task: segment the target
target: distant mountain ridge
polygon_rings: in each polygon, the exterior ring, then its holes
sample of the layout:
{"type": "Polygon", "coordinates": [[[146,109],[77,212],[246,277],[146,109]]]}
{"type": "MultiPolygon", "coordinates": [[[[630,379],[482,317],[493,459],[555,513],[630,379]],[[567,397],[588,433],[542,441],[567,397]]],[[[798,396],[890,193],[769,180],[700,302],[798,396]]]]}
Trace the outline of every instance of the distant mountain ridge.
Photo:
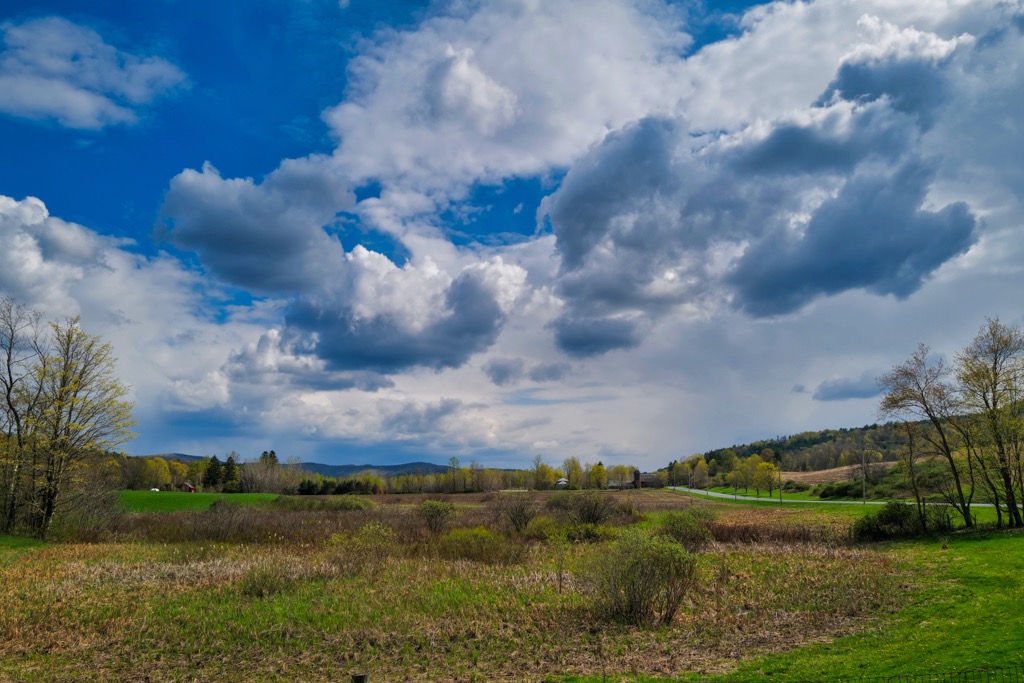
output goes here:
{"type": "MultiPolygon", "coordinates": [[[[410,474],[435,474],[444,472],[448,470],[448,466],[425,462],[415,462],[390,465],[354,464],[332,465],[310,462],[302,462],[298,464],[302,470],[312,473],[331,477],[350,476],[361,473],[371,473],[379,475],[398,476],[410,474]]],[[[186,463],[202,460],[205,456],[200,456],[177,453],[159,453],[147,455],[133,456],[131,457],[158,457],[168,460],[175,460],[186,463]]]]}
{"type": "Polygon", "coordinates": [[[391,465],[328,465],[317,463],[304,462],[300,464],[300,468],[309,472],[333,477],[344,476],[349,476],[360,473],[372,473],[380,475],[398,476],[410,474],[435,474],[448,471],[450,467],[426,462],[416,462],[391,465]]]}

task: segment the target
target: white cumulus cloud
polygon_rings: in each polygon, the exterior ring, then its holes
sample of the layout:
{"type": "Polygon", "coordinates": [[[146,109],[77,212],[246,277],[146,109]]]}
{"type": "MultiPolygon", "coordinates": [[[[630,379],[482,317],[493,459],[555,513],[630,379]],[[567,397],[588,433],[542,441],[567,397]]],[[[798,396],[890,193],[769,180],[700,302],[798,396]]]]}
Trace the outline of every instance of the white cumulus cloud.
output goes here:
{"type": "Polygon", "coordinates": [[[94,30],[59,17],[45,17],[18,24],[7,22],[0,24],[0,111],[19,117],[36,120],[53,120],[68,128],[96,130],[112,125],[135,123],[138,119],[138,108],[187,83],[187,76],[176,66],[162,57],[133,55],[110,45],[94,30]]]}

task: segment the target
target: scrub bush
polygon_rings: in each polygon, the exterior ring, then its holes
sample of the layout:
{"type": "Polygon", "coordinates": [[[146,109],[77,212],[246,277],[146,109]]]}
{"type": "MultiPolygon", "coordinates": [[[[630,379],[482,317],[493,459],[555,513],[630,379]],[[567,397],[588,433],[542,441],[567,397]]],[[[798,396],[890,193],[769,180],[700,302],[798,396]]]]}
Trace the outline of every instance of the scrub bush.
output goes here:
{"type": "Polygon", "coordinates": [[[629,529],[623,532],[619,540],[590,554],[580,565],[579,578],[584,590],[591,600],[597,618],[637,625],[670,624],[685,596],[696,584],[696,558],[680,544],[663,535],[651,536],[639,529],[629,529]]]}

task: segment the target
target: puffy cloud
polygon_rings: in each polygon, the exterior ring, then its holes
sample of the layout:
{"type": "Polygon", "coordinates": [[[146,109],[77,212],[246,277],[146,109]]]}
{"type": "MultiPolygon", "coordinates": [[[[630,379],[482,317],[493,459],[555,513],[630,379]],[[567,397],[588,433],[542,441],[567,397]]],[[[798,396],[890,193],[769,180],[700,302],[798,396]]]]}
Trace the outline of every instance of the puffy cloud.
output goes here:
{"type": "Polygon", "coordinates": [[[875,379],[875,375],[871,373],[866,373],[855,379],[840,378],[827,380],[818,385],[813,393],[812,398],[817,401],[842,401],[854,399],[867,399],[876,397],[880,394],[880,390],[875,379]]]}
{"type": "MultiPolygon", "coordinates": [[[[818,297],[858,288],[880,295],[909,296],[942,265],[966,253],[979,238],[977,209],[936,191],[939,176],[948,169],[941,140],[931,134],[977,43],[969,34],[948,38],[863,16],[858,26],[868,44],[853,43],[837,58],[833,80],[799,109],[713,134],[696,134],[688,121],[680,117],[648,117],[609,134],[571,167],[559,189],[541,205],[556,235],[561,267],[555,290],[566,306],[552,325],[558,346],[569,355],[590,356],[638,345],[654,322],[677,310],[701,318],[729,303],[758,318],[793,312],[818,297]]],[[[760,21],[753,22],[751,33],[763,30],[760,21]]]]}
{"type": "Polygon", "coordinates": [[[419,366],[437,369],[459,367],[472,356],[493,344],[523,286],[526,274],[520,267],[504,263],[501,258],[470,265],[452,279],[428,262],[421,269],[410,263],[400,269],[379,256],[358,247],[350,256],[350,264],[357,264],[349,291],[371,289],[383,291],[385,296],[349,296],[329,290],[304,296],[291,305],[286,316],[289,334],[312,335],[313,352],[335,370],[367,370],[389,373],[419,366]],[[392,298],[387,296],[388,289],[399,295],[392,298]],[[419,305],[408,299],[403,294],[418,299],[419,305]]]}
{"type": "MultiPolygon", "coordinates": [[[[703,131],[735,130],[758,121],[783,117],[817,99],[836,76],[836,67],[847,57],[867,56],[881,36],[890,44],[894,35],[875,30],[880,25],[915,27],[919,32],[953,36],[1006,22],[1005,11],[999,2],[975,2],[971,0],[930,0],[898,2],[887,0],[858,0],[854,2],[771,2],[751,7],[740,19],[738,36],[710,44],[686,60],[684,72],[692,94],[681,105],[695,129],[703,131]]],[[[901,33],[897,41],[912,36],[912,32],[901,33]]],[[[898,50],[890,50],[898,58],[898,50]]]]}
{"type": "Polygon", "coordinates": [[[340,139],[337,160],[357,183],[373,179],[406,192],[426,193],[442,205],[476,181],[493,182],[507,177],[542,174],[570,163],[605,132],[657,109],[669,110],[685,86],[676,76],[688,38],[680,29],[681,16],[663,3],[567,0],[539,3],[522,0],[501,0],[496,2],[443,5],[448,14],[429,17],[413,30],[379,34],[377,43],[350,63],[350,98],[323,114],[340,139]]]}
{"type": "Polygon", "coordinates": [[[199,171],[185,170],[173,178],[161,209],[161,229],[175,246],[196,252],[205,266],[228,282],[259,292],[282,292],[308,289],[337,276],[344,268],[344,249],[324,228],[334,225],[337,213],[351,207],[354,199],[343,183],[334,177],[325,158],[314,156],[301,160],[286,160],[259,184],[248,178],[225,179],[208,163],[199,171]]]}
{"type": "Polygon", "coordinates": [[[465,409],[461,400],[449,398],[441,398],[435,402],[423,404],[407,401],[399,403],[385,403],[382,418],[380,422],[383,431],[395,439],[421,438],[426,435],[442,433],[446,430],[446,422],[465,409]]]}
{"type": "Polygon", "coordinates": [[[535,382],[556,382],[562,380],[571,372],[572,368],[571,364],[560,362],[553,363],[544,363],[531,368],[527,374],[530,379],[535,382]]]}
{"type": "Polygon", "coordinates": [[[844,59],[835,77],[819,100],[823,102],[840,98],[853,101],[874,101],[885,96],[896,110],[917,115],[926,128],[932,123],[933,112],[948,96],[948,81],[940,68],[947,65],[959,45],[971,45],[974,41],[973,36],[965,35],[949,40],[943,40],[934,34],[910,28],[902,29],[871,16],[861,17],[859,24],[867,30],[873,41],[855,47],[844,59]]]}
{"type": "Polygon", "coordinates": [[[315,355],[312,340],[292,334],[285,340],[280,329],[272,328],[240,350],[232,352],[227,362],[218,374],[237,384],[249,385],[255,388],[273,386],[280,390],[329,390],[342,391],[352,389],[371,392],[384,388],[390,388],[395,385],[388,377],[372,371],[358,372],[333,372],[328,369],[325,361],[315,355]]]}
{"type": "Polygon", "coordinates": [[[493,383],[498,386],[513,384],[517,383],[521,379],[524,374],[525,368],[525,362],[520,358],[493,358],[486,363],[483,368],[484,372],[493,383]]]}
{"type": "Polygon", "coordinates": [[[636,321],[625,318],[604,317],[576,318],[563,316],[555,320],[552,325],[555,332],[556,341],[560,349],[571,356],[581,358],[603,354],[613,350],[634,348],[642,341],[641,329],[636,321]]]}
{"type": "Polygon", "coordinates": [[[736,305],[757,316],[793,312],[817,296],[861,287],[878,294],[892,294],[904,299],[920,287],[925,277],[951,258],[966,252],[974,242],[975,218],[962,201],[931,212],[922,208],[933,171],[922,164],[911,162],[892,173],[870,174],[851,179],[836,198],[821,204],[798,239],[786,234],[772,234],[745,253],[728,280],[736,287],[736,305]]]}
{"type": "Polygon", "coordinates": [[[491,136],[514,123],[517,113],[517,100],[516,95],[488,77],[473,61],[473,51],[467,48],[458,52],[449,44],[445,49],[444,57],[434,64],[427,74],[424,90],[424,100],[428,117],[436,123],[447,121],[458,122],[473,128],[483,136],[491,136]]]}
{"type": "Polygon", "coordinates": [[[186,83],[186,76],[177,66],[159,57],[142,57],[124,52],[108,44],[93,30],[58,17],[45,17],[18,24],[7,22],[0,25],[0,33],[4,48],[0,55],[0,111],[19,117],[37,120],[51,119],[68,128],[99,130],[109,125],[135,123],[138,118],[138,108],[186,83]]]}
{"type": "Polygon", "coordinates": [[[568,363],[542,363],[529,368],[523,358],[511,358],[495,357],[486,362],[483,367],[483,371],[496,386],[505,386],[516,385],[525,378],[537,383],[558,381],[566,377],[572,369],[568,363]]]}
{"type": "Polygon", "coordinates": [[[44,203],[33,196],[20,201],[0,195],[0,236],[5,247],[0,253],[0,290],[22,301],[49,311],[59,311],[66,315],[81,312],[72,294],[89,276],[100,273],[109,266],[108,260],[124,242],[113,238],[102,236],[79,225],[51,217],[44,203]]]}

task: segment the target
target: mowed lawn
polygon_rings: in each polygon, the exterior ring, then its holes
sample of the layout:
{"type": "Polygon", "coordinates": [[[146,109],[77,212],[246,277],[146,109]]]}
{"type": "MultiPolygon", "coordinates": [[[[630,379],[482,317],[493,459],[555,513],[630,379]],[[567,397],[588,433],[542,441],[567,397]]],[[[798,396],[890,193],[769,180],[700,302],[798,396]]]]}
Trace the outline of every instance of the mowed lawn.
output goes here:
{"type": "Polygon", "coordinates": [[[229,500],[242,504],[255,504],[272,500],[278,497],[277,494],[253,493],[248,494],[194,493],[167,491],[146,491],[127,490],[119,492],[120,502],[127,512],[135,513],[152,512],[207,511],[216,500],[229,500]]]}

